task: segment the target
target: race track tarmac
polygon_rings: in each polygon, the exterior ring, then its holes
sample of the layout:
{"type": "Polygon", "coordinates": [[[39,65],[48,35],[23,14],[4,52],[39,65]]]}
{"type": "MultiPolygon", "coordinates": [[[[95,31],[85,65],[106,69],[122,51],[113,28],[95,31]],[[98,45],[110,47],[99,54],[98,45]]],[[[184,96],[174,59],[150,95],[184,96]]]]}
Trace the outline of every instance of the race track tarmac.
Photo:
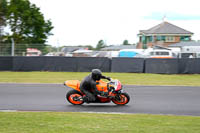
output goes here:
{"type": "Polygon", "coordinates": [[[187,115],[200,116],[200,87],[194,87],[172,86],[135,86],[125,85],[124,90],[130,94],[131,100],[126,106],[118,106],[113,103],[101,104],[84,104],[80,106],[76,106],[72,105],[66,101],[65,97],[66,93],[69,89],[65,87],[61,84],[8,84],[0,83],[0,110],[7,110],[30,111],[48,111],[71,112],[94,112],[127,113],[134,113],[157,114],[187,115]]]}

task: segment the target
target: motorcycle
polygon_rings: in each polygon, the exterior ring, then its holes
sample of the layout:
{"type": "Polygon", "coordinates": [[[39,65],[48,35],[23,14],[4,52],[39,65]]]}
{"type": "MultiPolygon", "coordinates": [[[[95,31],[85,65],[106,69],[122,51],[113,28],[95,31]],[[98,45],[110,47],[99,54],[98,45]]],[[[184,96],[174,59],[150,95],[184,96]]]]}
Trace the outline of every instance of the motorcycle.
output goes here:
{"type": "MultiPolygon", "coordinates": [[[[111,81],[107,82],[106,82],[102,80],[97,81],[97,85],[96,86],[98,90],[102,92],[102,95],[97,95],[96,100],[92,102],[88,102],[91,103],[108,103],[112,101],[114,103],[118,105],[125,105],[130,101],[130,97],[127,93],[123,91],[121,82],[119,80],[115,79],[111,79],[111,81]],[[107,95],[104,95],[105,94],[107,95]]],[[[72,104],[75,105],[80,105],[84,103],[83,97],[86,95],[82,93],[80,89],[80,81],[78,80],[69,80],[64,82],[64,85],[69,87],[72,88],[72,89],[67,92],[66,97],[67,101],[72,104]]]]}

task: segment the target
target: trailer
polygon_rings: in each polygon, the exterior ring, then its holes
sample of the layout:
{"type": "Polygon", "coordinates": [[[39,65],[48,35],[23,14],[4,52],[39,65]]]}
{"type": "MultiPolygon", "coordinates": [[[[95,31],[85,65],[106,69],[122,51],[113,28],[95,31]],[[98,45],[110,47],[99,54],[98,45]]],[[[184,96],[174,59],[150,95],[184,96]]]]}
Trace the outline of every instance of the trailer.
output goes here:
{"type": "Polygon", "coordinates": [[[179,58],[200,58],[200,46],[185,46],[181,48],[181,52],[179,54],[179,58]]]}

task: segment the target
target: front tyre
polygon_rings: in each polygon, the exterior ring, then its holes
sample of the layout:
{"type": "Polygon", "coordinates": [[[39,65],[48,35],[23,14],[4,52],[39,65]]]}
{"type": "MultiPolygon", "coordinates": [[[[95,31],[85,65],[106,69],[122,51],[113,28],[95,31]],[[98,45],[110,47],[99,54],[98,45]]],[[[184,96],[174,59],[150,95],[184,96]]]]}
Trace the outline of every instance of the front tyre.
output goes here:
{"type": "Polygon", "coordinates": [[[112,99],[112,102],[118,105],[123,105],[127,104],[130,100],[130,96],[126,93],[124,93],[126,92],[122,93],[118,95],[116,95],[116,97],[112,99]]]}
{"type": "Polygon", "coordinates": [[[66,98],[68,101],[69,102],[74,105],[80,105],[84,103],[82,95],[79,91],[73,90],[69,90],[71,91],[68,91],[67,95],[66,93],[66,98]]]}

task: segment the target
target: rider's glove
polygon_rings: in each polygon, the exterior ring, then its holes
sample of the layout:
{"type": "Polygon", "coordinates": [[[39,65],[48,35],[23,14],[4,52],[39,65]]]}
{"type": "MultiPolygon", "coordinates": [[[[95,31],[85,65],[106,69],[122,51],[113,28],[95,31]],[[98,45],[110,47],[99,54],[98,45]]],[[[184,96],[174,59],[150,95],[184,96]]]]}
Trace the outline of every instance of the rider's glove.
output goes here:
{"type": "Polygon", "coordinates": [[[110,81],[111,81],[111,78],[109,77],[105,78],[110,81]]]}

